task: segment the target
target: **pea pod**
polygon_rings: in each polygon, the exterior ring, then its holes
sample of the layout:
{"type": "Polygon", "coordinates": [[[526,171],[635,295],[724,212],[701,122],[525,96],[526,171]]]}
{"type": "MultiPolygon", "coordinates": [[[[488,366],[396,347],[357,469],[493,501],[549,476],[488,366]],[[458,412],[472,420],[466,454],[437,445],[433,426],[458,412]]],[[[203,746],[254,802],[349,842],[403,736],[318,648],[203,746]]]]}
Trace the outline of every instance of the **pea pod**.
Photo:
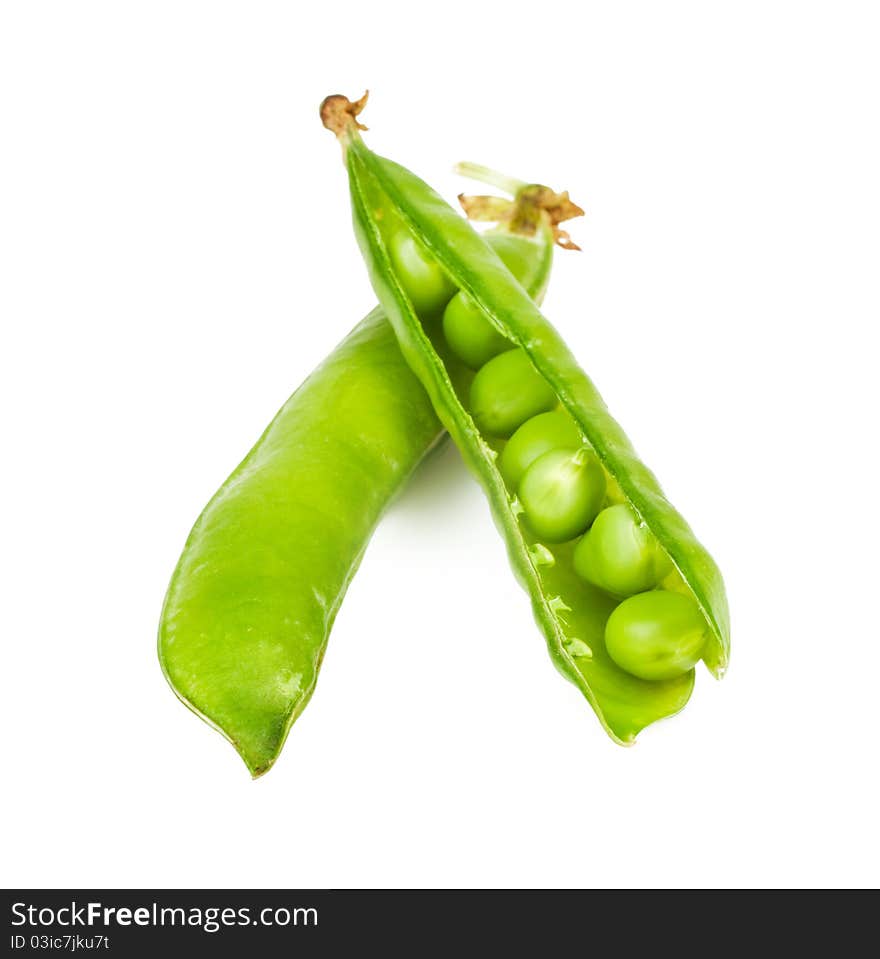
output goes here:
{"type": "MultiPolygon", "coordinates": [[[[196,522],[172,577],[161,618],[158,653],[166,677],[180,699],[231,741],[255,777],[271,768],[289,731],[312,694],[334,618],[381,514],[443,431],[426,395],[404,360],[381,308],[370,313],[288,400],[252,450],[215,495],[196,522]]],[[[533,296],[543,295],[552,262],[552,239],[543,234],[520,236],[514,223],[488,237],[533,296]]]]}
{"type": "MultiPolygon", "coordinates": [[[[550,543],[530,526],[518,489],[508,487],[497,462],[510,429],[523,421],[519,412],[491,419],[482,407],[487,388],[479,390],[477,417],[470,404],[474,397],[460,387],[459,362],[448,356],[435,328],[422,320],[396,272],[387,250],[401,232],[406,233],[446,276],[450,284],[477,305],[486,320],[527,360],[530,368],[551,389],[558,407],[573,419],[585,448],[548,464],[546,451],[528,468],[519,485],[527,483],[530,469],[546,473],[528,486],[531,496],[544,507],[546,483],[561,483],[547,472],[560,469],[570,489],[564,500],[588,523],[596,504],[577,484],[593,482],[584,472],[594,455],[608,479],[604,505],[626,504],[650,532],[670,563],[661,587],[689,599],[705,626],[701,645],[695,650],[716,677],[723,675],[729,656],[729,619],[723,581],[716,565],[663,493],[657,480],[644,464],[555,329],[532,303],[482,238],[421,180],[403,167],[370,151],[360,137],[357,117],[365,103],[334,95],[322,103],[321,118],[340,140],[349,181],[355,232],[373,285],[397,335],[404,356],[424,386],[440,418],[487,493],[516,574],[530,594],[536,617],[556,666],[585,694],[611,738],[627,744],[649,723],[677,712],[687,703],[694,684],[693,658],[668,656],[668,663],[682,665],[682,672],[643,671],[657,679],[643,679],[613,659],[605,643],[606,623],[621,600],[579,576],[573,561],[573,542],[550,543]],[[480,421],[493,429],[480,431],[480,421]]],[[[653,655],[672,629],[655,627],[649,643],[632,641],[619,658],[625,664],[646,649],[653,655]]],[[[532,414],[544,415],[544,396],[528,385],[532,414]]],[[[639,627],[621,631],[620,650],[639,627]]],[[[571,530],[544,522],[543,527],[566,536],[571,530]]],[[[506,185],[502,178],[486,176],[498,186],[506,185]]],[[[508,388],[500,376],[498,390],[508,388]]]]}

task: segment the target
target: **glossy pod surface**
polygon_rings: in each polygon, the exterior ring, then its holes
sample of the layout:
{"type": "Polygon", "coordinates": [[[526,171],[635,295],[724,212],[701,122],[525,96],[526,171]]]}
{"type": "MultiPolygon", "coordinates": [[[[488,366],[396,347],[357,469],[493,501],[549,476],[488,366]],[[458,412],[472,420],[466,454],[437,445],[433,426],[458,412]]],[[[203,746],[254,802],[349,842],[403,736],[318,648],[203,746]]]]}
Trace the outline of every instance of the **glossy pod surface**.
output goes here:
{"type": "MultiPolygon", "coordinates": [[[[276,759],[290,728],[312,694],[334,618],[380,516],[443,431],[427,396],[401,354],[394,333],[378,307],[352,332],[288,400],[249,454],[213,497],[192,529],[169,586],[159,629],[159,657],[167,679],[181,700],[231,741],[255,777],[266,771],[276,759]]],[[[525,259],[524,281],[535,296],[543,293],[552,263],[551,243],[497,234],[491,239],[506,255],[525,259]]]]}
{"type": "Polygon", "coordinates": [[[193,528],[172,579],[161,618],[158,655],[176,695],[231,740],[254,776],[266,771],[278,755],[291,724],[311,696],[333,619],[372,531],[388,503],[442,431],[422,389],[404,363],[382,312],[377,309],[354,330],[286,403],[250,453],[212,499],[193,528]]]}
{"type": "Polygon", "coordinates": [[[585,694],[612,738],[630,743],[641,728],[682,708],[690,696],[695,674],[681,657],[675,677],[643,679],[614,661],[605,643],[608,620],[621,601],[581,577],[573,565],[573,542],[555,544],[532,529],[522,495],[524,479],[539,460],[524,468],[518,490],[509,488],[503,475],[504,439],[523,422],[506,422],[503,429],[486,420],[485,412],[500,393],[487,390],[484,405],[473,384],[463,391],[455,359],[448,356],[446,344],[421,323],[421,317],[397,279],[386,250],[399,230],[411,232],[454,281],[455,287],[477,304],[551,390],[554,403],[571,417],[579,434],[579,444],[588,446],[606,474],[608,487],[602,508],[625,503],[650,530],[671,567],[661,587],[693,601],[706,630],[700,654],[711,671],[721,676],[728,660],[729,636],[726,600],[719,570],[663,494],[656,479],[640,461],[595,389],[556,333],[478,234],[460,220],[428,186],[404,168],[367,150],[351,123],[326,121],[341,139],[350,183],[355,231],[379,299],[387,311],[406,358],[425,387],[441,419],[486,490],[517,574],[528,590],[554,662],[585,694]]]}

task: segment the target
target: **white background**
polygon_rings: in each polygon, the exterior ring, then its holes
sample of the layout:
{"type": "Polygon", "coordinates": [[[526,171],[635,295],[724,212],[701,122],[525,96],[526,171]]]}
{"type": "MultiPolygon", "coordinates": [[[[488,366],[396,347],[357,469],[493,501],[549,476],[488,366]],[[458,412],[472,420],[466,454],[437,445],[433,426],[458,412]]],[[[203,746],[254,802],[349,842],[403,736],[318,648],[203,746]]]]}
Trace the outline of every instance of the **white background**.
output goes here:
{"type": "Polygon", "coordinates": [[[632,3],[204,3],[4,3],[0,16],[2,509],[4,805],[0,881],[9,886],[877,885],[878,874],[878,354],[880,222],[877,5],[840,2],[632,3]],[[465,186],[449,169],[465,157],[570,191],[588,213],[571,227],[584,252],[560,255],[546,309],[726,575],[735,630],[732,669],[720,685],[701,670],[691,705],[625,751],[607,740],[581,695],[554,671],[478,489],[450,448],[431,461],[379,528],[338,618],[316,693],[272,772],[254,783],[229,745],[177,702],[161,676],[153,646],[164,589],[193,519],[287,396],[374,302],[353,238],[338,148],[316,117],[323,95],[371,88],[368,143],[418,172],[451,198],[465,186]]]}

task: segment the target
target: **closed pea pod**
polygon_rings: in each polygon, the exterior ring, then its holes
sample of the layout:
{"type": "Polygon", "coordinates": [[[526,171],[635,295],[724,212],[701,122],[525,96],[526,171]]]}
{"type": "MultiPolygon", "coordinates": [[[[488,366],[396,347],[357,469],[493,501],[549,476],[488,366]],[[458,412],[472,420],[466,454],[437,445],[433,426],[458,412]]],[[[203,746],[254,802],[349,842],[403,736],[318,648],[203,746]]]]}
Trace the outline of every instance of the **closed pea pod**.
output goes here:
{"type": "MultiPolygon", "coordinates": [[[[405,361],[382,309],[369,314],[289,399],[250,452],[207,505],[191,531],[168,588],[159,628],[159,659],[176,696],[231,741],[255,777],[274,764],[292,725],[312,695],[334,618],[380,516],[443,432],[427,395],[405,361]]],[[[542,296],[552,267],[552,240],[544,236],[520,236],[508,231],[493,233],[487,240],[520,264],[522,283],[531,295],[542,296]]],[[[431,274],[412,270],[408,279],[417,298],[428,299],[418,284],[421,275],[436,303],[438,289],[444,289],[431,274]]]]}
{"type": "MultiPolygon", "coordinates": [[[[612,738],[629,743],[641,728],[684,707],[694,682],[693,668],[662,678],[643,679],[632,667],[615,661],[606,645],[606,624],[620,600],[579,576],[573,564],[571,544],[557,545],[531,527],[522,492],[529,470],[540,464],[540,457],[524,470],[518,493],[509,487],[499,466],[503,436],[549,407],[542,403],[522,420],[491,420],[485,415],[499,395],[487,389],[483,395],[461,389],[455,364],[449,360],[444,343],[426,327],[403,293],[386,250],[397,232],[404,229],[415,235],[460,291],[466,294],[525,358],[522,383],[535,372],[552,391],[553,401],[569,414],[607,479],[606,506],[624,502],[651,531],[671,565],[663,586],[691,600],[702,620],[706,636],[698,654],[716,676],[724,674],[730,645],[726,596],[718,569],[632,448],[625,434],[608,412],[597,391],[555,332],[479,235],[459,220],[429,187],[403,167],[372,153],[362,142],[353,118],[362,106],[337,96],[324,101],[321,118],[340,138],[350,185],[355,231],[380,301],[385,306],[406,358],[425,387],[438,414],[486,490],[518,576],[528,590],[554,662],[583,691],[612,738]]],[[[558,206],[545,205],[546,226],[556,230],[566,197],[560,195],[558,206]]],[[[578,499],[579,525],[597,505],[586,511],[578,499]]],[[[476,380],[501,354],[477,371],[476,380]]]]}
{"type": "Polygon", "coordinates": [[[252,450],[210,501],[192,529],[169,585],[159,629],[159,656],[165,676],[180,699],[230,740],[254,776],[264,773],[275,761],[291,726],[312,695],[333,620],[379,516],[442,431],[429,402],[403,360],[382,311],[378,308],[353,331],[289,399],[252,450]]]}

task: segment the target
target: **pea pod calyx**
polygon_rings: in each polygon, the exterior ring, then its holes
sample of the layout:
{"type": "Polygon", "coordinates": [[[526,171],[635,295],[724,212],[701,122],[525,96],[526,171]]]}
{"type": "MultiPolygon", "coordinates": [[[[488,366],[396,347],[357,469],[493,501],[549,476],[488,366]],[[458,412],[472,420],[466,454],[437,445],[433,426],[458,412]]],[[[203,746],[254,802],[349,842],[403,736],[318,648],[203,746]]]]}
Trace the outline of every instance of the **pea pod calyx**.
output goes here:
{"type": "Polygon", "coordinates": [[[559,193],[542,184],[531,184],[508,177],[477,164],[464,162],[456,165],[455,169],[459,174],[488,183],[513,195],[513,199],[505,197],[460,194],[458,199],[469,220],[508,223],[512,231],[521,235],[534,235],[543,224],[551,229],[555,244],[565,249],[579,251],[580,247],[573,241],[567,231],[561,229],[559,224],[584,215],[584,210],[572,201],[567,191],[559,193]]]}

